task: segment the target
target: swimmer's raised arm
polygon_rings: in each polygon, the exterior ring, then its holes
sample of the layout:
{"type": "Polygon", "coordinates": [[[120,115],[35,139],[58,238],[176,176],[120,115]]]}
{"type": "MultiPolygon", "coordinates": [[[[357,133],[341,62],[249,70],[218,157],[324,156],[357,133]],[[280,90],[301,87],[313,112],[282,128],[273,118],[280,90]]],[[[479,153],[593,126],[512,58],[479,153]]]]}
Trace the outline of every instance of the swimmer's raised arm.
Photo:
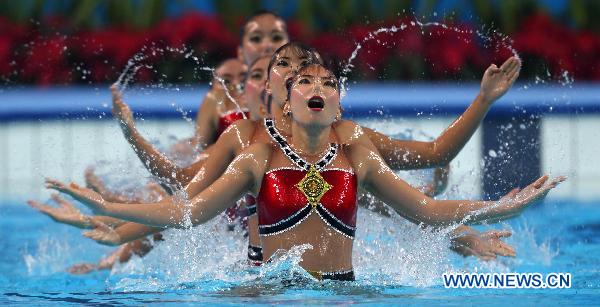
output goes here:
{"type": "Polygon", "coordinates": [[[180,181],[189,180],[190,176],[184,172],[184,170],[178,166],[146,140],[136,128],[132,112],[127,104],[121,99],[121,94],[114,84],[111,88],[113,104],[112,112],[114,116],[119,122],[124,135],[126,139],[130,144],[142,163],[152,174],[169,183],[174,184],[180,181]],[[172,177],[175,173],[175,178],[172,177]]]}
{"type": "Polygon", "coordinates": [[[206,222],[225,210],[232,203],[241,197],[244,193],[257,186],[258,178],[262,179],[262,175],[270,153],[270,147],[262,144],[255,144],[247,149],[234,160],[223,175],[209,187],[188,202],[182,201],[163,201],[153,204],[130,204],[124,205],[107,202],[92,190],[80,187],[74,184],[66,185],[51,179],[46,180],[47,187],[68,194],[89,207],[99,215],[105,215],[153,226],[162,227],[185,227],[190,225],[183,225],[187,218],[194,225],[206,222]]]}
{"type": "Polygon", "coordinates": [[[195,134],[191,141],[191,144],[194,148],[203,149],[214,143],[217,130],[218,123],[216,119],[218,119],[217,109],[217,105],[226,98],[223,90],[212,89],[208,92],[199,108],[196,119],[195,134]]]}
{"type": "Polygon", "coordinates": [[[486,70],[482,79],[480,92],[472,103],[462,115],[457,119],[435,140],[428,142],[397,140],[368,128],[363,128],[366,133],[390,167],[394,169],[406,169],[423,168],[446,165],[458,154],[474,133],[493,103],[507,92],[519,75],[521,61],[516,57],[511,57],[503,63],[500,69],[493,64],[486,70]]]}
{"type": "Polygon", "coordinates": [[[559,177],[547,182],[548,176],[543,176],[511,198],[498,201],[443,200],[435,200],[421,193],[396,176],[376,153],[361,146],[355,146],[350,152],[350,158],[356,166],[361,177],[360,181],[366,189],[392,207],[395,211],[409,220],[435,226],[442,225],[449,225],[466,221],[471,223],[489,220],[496,220],[515,216],[528,205],[542,198],[559,183],[563,181],[564,177],[559,177]]]}
{"type": "Polygon", "coordinates": [[[254,125],[252,121],[248,120],[239,120],[235,122],[226,129],[213,145],[206,150],[210,153],[206,159],[201,161],[196,162],[187,167],[179,167],[144,139],[141,135],[135,128],[132,115],[127,105],[123,103],[117,90],[113,88],[113,101],[116,108],[115,115],[119,118],[126,137],[143,163],[152,174],[172,184],[182,187],[192,184],[191,189],[197,191],[197,193],[209,185],[220,176],[238,152],[235,151],[247,147],[254,132],[254,125]],[[199,173],[201,173],[200,178],[194,178],[199,173]],[[206,178],[205,180],[198,182],[202,178],[206,178]]]}

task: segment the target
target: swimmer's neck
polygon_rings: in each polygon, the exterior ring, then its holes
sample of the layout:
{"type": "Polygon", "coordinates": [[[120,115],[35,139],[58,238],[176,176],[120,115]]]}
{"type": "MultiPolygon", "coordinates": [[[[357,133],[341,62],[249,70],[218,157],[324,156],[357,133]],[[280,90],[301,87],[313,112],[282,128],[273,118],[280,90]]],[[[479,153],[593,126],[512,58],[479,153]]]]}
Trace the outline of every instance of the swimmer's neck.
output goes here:
{"type": "Polygon", "coordinates": [[[295,121],[292,121],[291,126],[292,137],[291,142],[292,147],[300,152],[309,155],[318,155],[322,153],[326,150],[329,143],[329,138],[331,130],[331,125],[324,126],[322,125],[311,125],[313,124],[305,125],[301,124],[295,121]]]}
{"type": "Polygon", "coordinates": [[[283,115],[283,110],[277,103],[273,103],[271,109],[271,116],[274,121],[275,121],[275,125],[279,131],[285,135],[290,135],[291,133],[291,122],[289,118],[289,117],[283,115]]]}

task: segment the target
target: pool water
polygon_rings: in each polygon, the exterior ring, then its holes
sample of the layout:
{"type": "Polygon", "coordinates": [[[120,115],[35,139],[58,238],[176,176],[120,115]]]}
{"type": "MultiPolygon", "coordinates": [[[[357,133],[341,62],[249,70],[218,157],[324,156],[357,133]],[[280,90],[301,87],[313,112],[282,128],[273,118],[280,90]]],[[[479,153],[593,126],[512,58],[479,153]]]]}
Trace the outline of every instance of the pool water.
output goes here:
{"type": "Polygon", "coordinates": [[[600,202],[591,202],[549,200],[526,210],[523,215],[501,225],[477,226],[482,229],[495,228],[509,228],[515,233],[507,241],[517,248],[517,258],[500,258],[496,261],[482,262],[472,258],[463,258],[448,251],[446,237],[410,226],[395,217],[385,218],[360,208],[354,261],[357,277],[356,282],[319,282],[312,279],[297,266],[302,248],[286,254],[266,268],[249,268],[242,264],[246,252],[242,233],[223,230],[218,220],[191,230],[174,230],[164,235],[171,243],[160,244],[147,257],[133,259],[130,263],[113,268],[112,272],[105,271],[84,275],[70,275],[63,270],[75,263],[96,261],[114,248],[98,245],[80,235],[80,230],[55,223],[22,203],[12,202],[0,203],[0,250],[0,304],[60,304],[132,305],[167,304],[406,304],[469,304],[568,305],[598,304],[600,295],[600,202]],[[572,274],[572,289],[445,289],[442,284],[442,272],[563,272],[572,274]]]}

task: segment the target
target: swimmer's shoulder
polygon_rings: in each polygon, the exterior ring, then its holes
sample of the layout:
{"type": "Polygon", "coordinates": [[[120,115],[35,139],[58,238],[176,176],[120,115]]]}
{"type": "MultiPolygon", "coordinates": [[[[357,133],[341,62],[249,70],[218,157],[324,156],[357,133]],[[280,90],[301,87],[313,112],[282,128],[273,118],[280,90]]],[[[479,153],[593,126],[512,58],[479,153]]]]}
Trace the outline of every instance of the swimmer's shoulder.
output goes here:
{"type": "Polygon", "coordinates": [[[363,127],[353,121],[347,120],[340,120],[334,123],[334,128],[340,144],[349,145],[358,143],[369,148],[373,148],[373,144],[372,144],[368,135],[368,128],[363,127]]]}
{"type": "Polygon", "coordinates": [[[229,137],[241,138],[249,141],[253,135],[256,128],[255,121],[248,119],[240,119],[228,126],[222,134],[222,136],[229,137]]]}
{"type": "Polygon", "coordinates": [[[237,154],[238,153],[245,148],[250,145],[253,135],[254,135],[255,125],[253,121],[248,119],[240,119],[231,124],[219,137],[215,145],[218,147],[227,148],[233,151],[237,154]]]}
{"type": "Polygon", "coordinates": [[[249,169],[251,169],[255,179],[257,177],[257,182],[261,182],[263,176],[266,171],[272,155],[273,151],[273,145],[266,143],[258,142],[250,145],[241,152],[236,158],[242,160],[244,164],[248,165],[249,169]]]}
{"type": "Polygon", "coordinates": [[[351,144],[345,144],[341,147],[343,151],[346,158],[357,175],[360,181],[364,176],[370,162],[382,160],[378,152],[369,146],[364,145],[360,142],[354,142],[351,144]]]}
{"type": "Polygon", "coordinates": [[[271,142],[271,137],[267,131],[265,126],[264,125],[264,120],[260,120],[255,122],[255,128],[251,143],[261,143],[270,144],[271,142]]]}

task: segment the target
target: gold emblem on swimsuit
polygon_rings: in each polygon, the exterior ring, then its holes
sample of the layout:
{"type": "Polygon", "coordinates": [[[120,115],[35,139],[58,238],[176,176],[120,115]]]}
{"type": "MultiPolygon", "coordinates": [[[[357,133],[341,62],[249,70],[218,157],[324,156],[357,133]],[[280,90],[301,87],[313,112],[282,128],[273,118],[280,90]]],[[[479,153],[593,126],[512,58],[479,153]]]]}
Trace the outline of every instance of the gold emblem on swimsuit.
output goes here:
{"type": "Polygon", "coordinates": [[[313,209],[315,209],[323,195],[329,190],[333,187],[325,181],[321,175],[316,169],[314,165],[311,165],[309,171],[305,176],[296,186],[306,197],[311,205],[313,209]]]}

